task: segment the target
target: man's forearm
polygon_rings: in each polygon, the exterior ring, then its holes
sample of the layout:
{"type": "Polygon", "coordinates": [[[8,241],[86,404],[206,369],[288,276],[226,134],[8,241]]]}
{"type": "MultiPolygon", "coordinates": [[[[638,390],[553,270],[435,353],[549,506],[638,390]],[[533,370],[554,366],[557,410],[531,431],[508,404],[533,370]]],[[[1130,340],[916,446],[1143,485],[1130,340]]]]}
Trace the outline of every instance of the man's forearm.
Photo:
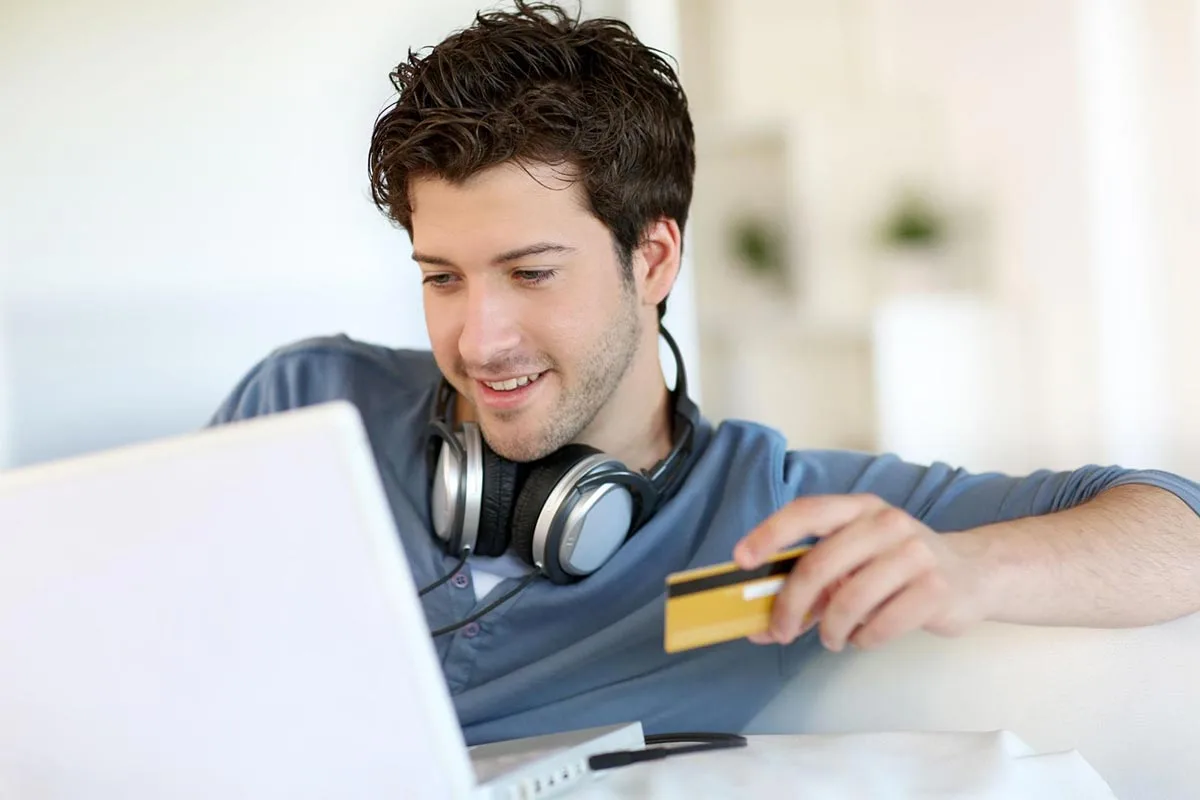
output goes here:
{"type": "Polygon", "coordinates": [[[1200,518],[1176,496],[1159,488],[1142,485],[1117,486],[1074,508],[1047,515],[1020,519],[950,534],[977,565],[988,619],[1025,624],[1118,627],[1145,625],[1179,617],[1200,610],[1200,518]]]}

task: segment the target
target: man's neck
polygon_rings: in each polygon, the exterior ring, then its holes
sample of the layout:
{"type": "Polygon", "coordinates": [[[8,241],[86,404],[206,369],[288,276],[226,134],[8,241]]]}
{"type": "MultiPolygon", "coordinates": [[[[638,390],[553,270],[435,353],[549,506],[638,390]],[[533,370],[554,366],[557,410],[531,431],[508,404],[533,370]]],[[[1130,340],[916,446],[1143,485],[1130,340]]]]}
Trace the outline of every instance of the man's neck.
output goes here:
{"type": "Polygon", "coordinates": [[[649,470],[669,453],[672,442],[673,412],[670,394],[663,378],[656,339],[640,353],[622,382],[589,428],[580,436],[579,441],[595,447],[616,458],[632,470],[649,470]]]}
{"type": "Polygon", "coordinates": [[[664,458],[670,451],[672,440],[672,416],[670,412],[670,399],[664,384],[648,412],[639,415],[641,424],[636,428],[625,429],[612,446],[602,449],[619,460],[631,469],[639,471],[647,471],[664,458]]]}

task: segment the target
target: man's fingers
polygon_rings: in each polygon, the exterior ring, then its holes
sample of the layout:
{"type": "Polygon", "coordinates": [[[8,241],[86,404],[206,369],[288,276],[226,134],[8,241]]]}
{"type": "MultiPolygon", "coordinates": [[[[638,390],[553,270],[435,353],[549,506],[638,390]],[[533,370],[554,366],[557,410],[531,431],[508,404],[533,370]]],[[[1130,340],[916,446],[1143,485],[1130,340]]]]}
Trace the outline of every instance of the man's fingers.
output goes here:
{"type": "Polygon", "coordinates": [[[932,565],[927,548],[921,539],[910,536],[870,562],[833,594],[822,617],[821,637],[825,647],[836,652],[843,649],[847,641],[857,629],[868,624],[872,620],[874,612],[905,587],[928,571],[932,565]]]}
{"type": "Polygon", "coordinates": [[[827,495],[798,498],[785,506],[762,522],[738,543],[734,550],[734,558],[740,568],[749,569],[759,566],[772,555],[810,536],[824,536],[843,527],[858,517],[887,506],[883,500],[873,495],[827,495]]]}
{"type": "Polygon", "coordinates": [[[911,519],[901,511],[885,507],[882,511],[861,517],[820,542],[813,550],[797,562],[775,601],[771,629],[777,639],[788,643],[799,634],[806,616],[812,614],[814,604],[822,592],[830,591],[831,603],[835,595],[831,590],[837,581],[846,577],[876,557],[890,550],[906,537],[912,536],[911,519]]]}
{"type": "Polygon", "coordinates": [[[924,626],[944,601],[944,583],[932,573],[926,573],[884,604],[871,619],[850,637],[850,641],[857,647],[864,649],[877,648],[901,636],[924,626]]]}

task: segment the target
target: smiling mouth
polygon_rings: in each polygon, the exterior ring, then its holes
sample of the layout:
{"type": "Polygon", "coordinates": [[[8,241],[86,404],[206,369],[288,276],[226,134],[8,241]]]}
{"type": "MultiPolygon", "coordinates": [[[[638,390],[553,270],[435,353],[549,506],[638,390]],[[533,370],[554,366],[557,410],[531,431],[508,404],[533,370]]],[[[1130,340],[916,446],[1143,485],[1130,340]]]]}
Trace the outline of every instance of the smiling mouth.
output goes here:
{"type": "Polygon", "coordinates": [[[509,392],[528,385],[540,379],[545,373],[540,372],[509,379],[504,381],[493,382],[487,381],[479,381],[493,391],[504,392],[509,392]]]}

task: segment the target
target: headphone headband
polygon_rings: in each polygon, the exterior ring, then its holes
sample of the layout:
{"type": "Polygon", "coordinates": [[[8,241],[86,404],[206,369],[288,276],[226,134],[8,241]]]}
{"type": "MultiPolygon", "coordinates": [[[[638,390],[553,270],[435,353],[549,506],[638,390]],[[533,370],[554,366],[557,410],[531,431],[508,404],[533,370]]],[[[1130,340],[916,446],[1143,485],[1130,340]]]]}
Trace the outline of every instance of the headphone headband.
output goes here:
{"type": "Polygon", "coordinates": [[[674,494],[685,472],[684,467],[692,449],[699,412],[697,407],[688,394],[685,365],[680,349],[672,336],[660,322],[659,331],[667,342],[676,363],[676,377],[675,386],[671,392],[674,420],[672,435],[672,448],[665,457],[645,473],[658,494],[659,505],[674,494]]]}
{"type": "Polygon", "coordinates": [[[676,362],[676,383],[670,393],[673,418],[670,452],[648,470],[632,470],[615,458],[583,443],[570,443],[533,462],[512,462],[489,449],[477,422],[454,422],[455,390],[443,374],[438,384],[429,423],[427,456],[431,481],[431,521],[448,554],[498,556],[511,548],[555,583],[569,583],[600,568],[676,491],[682,482],[693,446],[700,413],[688,395],[684,362],[676,342],[660,324],[660,333],[666,338],[676,362]]]}

